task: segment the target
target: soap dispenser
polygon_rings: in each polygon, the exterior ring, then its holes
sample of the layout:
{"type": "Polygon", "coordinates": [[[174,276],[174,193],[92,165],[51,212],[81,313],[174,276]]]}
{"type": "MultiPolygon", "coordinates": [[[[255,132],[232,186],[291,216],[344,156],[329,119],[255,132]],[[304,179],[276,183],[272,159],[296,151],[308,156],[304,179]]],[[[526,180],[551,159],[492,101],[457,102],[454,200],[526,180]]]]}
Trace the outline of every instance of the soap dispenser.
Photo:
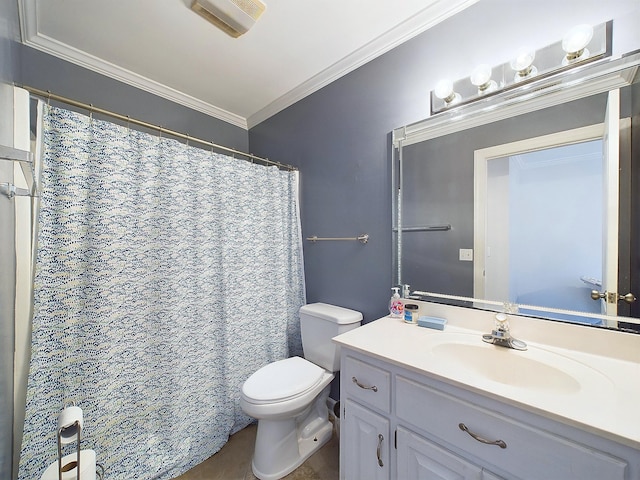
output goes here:
{"type": "Polygon", "coordinates": [[[394,318],[404,318],[404,306],[400,298],[399,289],[397,286],[392,288],[393,293],[389,303],[389,308],[390,316],[394,318]]]}

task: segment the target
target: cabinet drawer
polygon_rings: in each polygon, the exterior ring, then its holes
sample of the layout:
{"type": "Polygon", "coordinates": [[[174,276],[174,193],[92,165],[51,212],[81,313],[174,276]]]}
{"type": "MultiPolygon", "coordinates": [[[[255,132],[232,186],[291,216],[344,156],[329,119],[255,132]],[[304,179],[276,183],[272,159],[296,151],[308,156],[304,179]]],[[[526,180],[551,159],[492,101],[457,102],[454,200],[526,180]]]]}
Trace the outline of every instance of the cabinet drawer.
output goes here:
{"type": "Polygon", "coordinates": [[[399,419],[452,446],[476,458],[479,463],[494,466],[509,473],[509,478],[557,480],[588,479],[625,480],[627,464],[622,460],[569,440],[532,427],[502,416],[497,412],[491,412],[449,395],[401,376],[396,376],[396,412],[399,419]],[[460,428],[463,423],[471,433],[491,441],[503,440],[507,448],[482,443],[460,428]]]}
{"type": "Polygon", "coordinates": [[[341,372],[342,384],[348,396],[356,399],[364,404],[372,406],[386,413],[390,413],[390,400],[391,396],[390,379],[391,377],[389,372],[364,362],[355,359],[347,355],[341,372]]]}

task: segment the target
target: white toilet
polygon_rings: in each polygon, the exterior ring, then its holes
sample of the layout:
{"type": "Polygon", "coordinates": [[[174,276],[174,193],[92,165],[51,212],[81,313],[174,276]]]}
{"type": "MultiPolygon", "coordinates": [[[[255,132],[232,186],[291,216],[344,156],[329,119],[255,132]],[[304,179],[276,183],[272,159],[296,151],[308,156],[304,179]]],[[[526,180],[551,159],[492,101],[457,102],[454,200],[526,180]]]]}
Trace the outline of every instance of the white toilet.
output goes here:
{"type": "Polygon", "coordinates": [[[262,480],[274,480],[282,478],[302,464],[308,457],[328,441],[332,435],[332,425],[328,419],[327,399],[329,394],[330,384],[340,367],[339,347],[332,342],[333,337],[360,326],[362,317],[360,312],[322,303],[303,305],[300,309],[300,320],[304,358],[292,357],[266,365],[250,376],[243,385],[240,402],[241,407],[246,414],[258,419],[258,426],[252,468],[254,475],[262,480]]]}

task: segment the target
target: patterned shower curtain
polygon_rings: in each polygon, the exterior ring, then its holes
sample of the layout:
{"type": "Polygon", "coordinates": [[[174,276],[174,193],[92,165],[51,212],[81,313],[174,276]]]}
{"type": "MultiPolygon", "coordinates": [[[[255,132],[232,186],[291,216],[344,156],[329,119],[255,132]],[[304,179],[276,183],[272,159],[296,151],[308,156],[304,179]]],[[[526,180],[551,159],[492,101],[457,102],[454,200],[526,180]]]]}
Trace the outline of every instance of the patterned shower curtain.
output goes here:
{"type": "Polygon", "coordinates": [[[167,479],[177,476],[220,450],[230,434],[251,423],[238,406],[241,385],[250,374],[269,361],[302,354],[298,312],[305,299],[296,173],[249,163],[54,107],[44,106],[42,174],[31,359],[19,479],[39,479],[46,467],[57,459],[56,418],[63,407],[74,404],[84,409],[82,448],[93,448],[109,479],[167,479]]]}

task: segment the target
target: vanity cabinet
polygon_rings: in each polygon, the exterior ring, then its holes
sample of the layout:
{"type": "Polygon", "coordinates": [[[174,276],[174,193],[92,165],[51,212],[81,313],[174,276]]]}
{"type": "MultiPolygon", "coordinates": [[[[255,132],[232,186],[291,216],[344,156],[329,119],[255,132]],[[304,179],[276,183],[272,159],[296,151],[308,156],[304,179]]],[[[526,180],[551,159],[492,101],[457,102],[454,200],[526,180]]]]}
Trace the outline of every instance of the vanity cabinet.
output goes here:
{"type": "Polygon", "coordinates": [[[640,478],[640,451],[519,408],[459,386],[343,346],[341,372],[342,411],[340,447],[340,463],[341,480],[377,479],[452,479],[495,480],[499,479],[590,480],[631,480],[640,478]]]}

